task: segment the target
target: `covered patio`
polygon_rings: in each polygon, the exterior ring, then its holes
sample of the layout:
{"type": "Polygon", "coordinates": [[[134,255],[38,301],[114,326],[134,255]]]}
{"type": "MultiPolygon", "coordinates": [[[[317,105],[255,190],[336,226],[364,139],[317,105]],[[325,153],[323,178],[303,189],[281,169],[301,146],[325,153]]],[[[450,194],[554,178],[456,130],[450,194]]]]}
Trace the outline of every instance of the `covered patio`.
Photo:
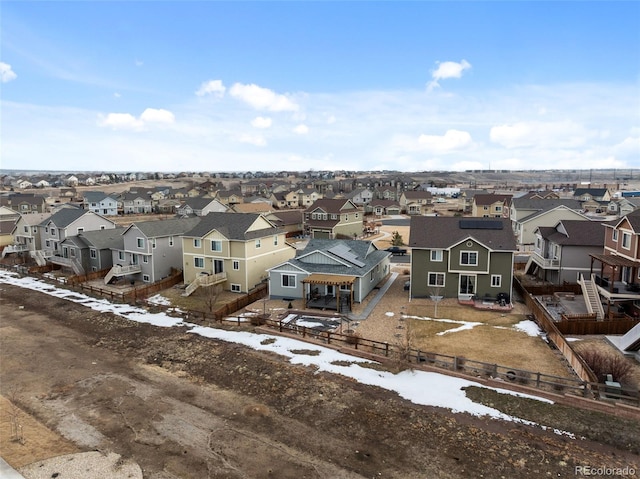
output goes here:
{"type": "Polygon", "coordinates": [[[596,254],[591,254],[591,265],[590,272],[595,275],[595,281],[605,297],[610,297],[615,295],[630,296],[636,296],[640,295],[640,280],[638,276],[640,269],[640,262],[636,261],[616,255],[596,254]],[[600,267],[599,272],[594,270],[594,261],[600,262],[600,267]]]}
{"type": "Polygon", "coordinates": [[[314,273],[302,280],[304,287],[305,309],[310,308],[329,309],[345,313],[351,311],[354,297],[353,287],[356,280],[356,276],[348,276],[329,274],[314,273]]]}

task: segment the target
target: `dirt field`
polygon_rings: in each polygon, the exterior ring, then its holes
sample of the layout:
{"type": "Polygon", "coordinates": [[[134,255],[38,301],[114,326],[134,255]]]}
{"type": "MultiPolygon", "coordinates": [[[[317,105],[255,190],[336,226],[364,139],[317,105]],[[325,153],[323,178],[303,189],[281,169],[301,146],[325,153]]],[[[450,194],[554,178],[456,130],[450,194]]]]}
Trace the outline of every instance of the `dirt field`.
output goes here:
{"type": "MultiPolygon", "coordinates": [[[[292,365],[277,356],[185,333],[182,328],[159,328],[129,321],[53,297],[1,284],[0,392],[29,416],[22,419],[24,444],[8,443],[5,427],[0,430],[3,457],[14,466],[75,450],[113,452],[140,464],[146,478],[328,478],[385,477],[389,478],[540,477],[572,476],[576,465],[638,468],[640,422],[595,414],[579,415],[576,410],[517,398],[474,391],[478,398],[500,408],[520,410],[518,415],[556,425],[562,430],[588,431],[587,439],[574,439],[539,428],[476,417],[410,403],[395,394],[339,377],[292,365]],[[41,435],[43,425],[58,439],[41,435]]],[[[2,424],[8,422],[12,407],[2,406],[2,424]]]]}

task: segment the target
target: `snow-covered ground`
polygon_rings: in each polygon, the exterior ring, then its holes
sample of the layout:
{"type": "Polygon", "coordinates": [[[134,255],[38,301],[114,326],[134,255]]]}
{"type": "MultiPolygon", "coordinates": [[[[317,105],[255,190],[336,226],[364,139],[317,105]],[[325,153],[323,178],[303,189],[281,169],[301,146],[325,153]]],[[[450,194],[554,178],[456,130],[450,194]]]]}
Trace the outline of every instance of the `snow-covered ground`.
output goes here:
{"type": "MultiPolygon", "coordinates": [[[[113,313],[129,320],[145,323],[160,327],[182,326],[189,328],[189,333],[195,334],[208,338],[241,344],[257,350],[270,351],[288,358],[292,364],[312,365],[322,371],[343,375],[365,384],[377,386],[388,390],[397,392],[400,396],[417,404],[441,407],[457,412],[464,412],[478,416],[487,416],[504,420],[530,424],[531,422],[505,414],[493,408],[472,401],[465,395],[464,388],[471,386],[488,387],[474,381],[452,377],[439,373],[414,370],[408,370],[395,374],[363,366],[371,361],[341,353],[329,348],[283,337],[247,332],[235,332],[188,323],[179,318],[171,317],[164,313],[150,313],[144,309],[121,304],[115,304],[103,299],[97,299],[48,284],[34,278],[26,277],[21,278],[16,274],[0,270],[0,282],[40,292],[81,304],[94,310],[113,313]],[[313,351],[313,355],[292,352],[301,350],[313,351]]],[[[499,388],[491,388],[501,393],[530,398],[549,403],[546,398],[522,394],[499,388]]],[[[445,320],[462,324],[454,330],[474,328],[478,323],[445,320]]],[[[533,327],[526,322],[520,323],[520,328],[529,334],[534,332],[533,327]]],[[[154,302],[161,304],[162,298],[155,297],[154,302]]],[[[553,430],[558,433],[572,435],[564,432],[553,430]]]]}

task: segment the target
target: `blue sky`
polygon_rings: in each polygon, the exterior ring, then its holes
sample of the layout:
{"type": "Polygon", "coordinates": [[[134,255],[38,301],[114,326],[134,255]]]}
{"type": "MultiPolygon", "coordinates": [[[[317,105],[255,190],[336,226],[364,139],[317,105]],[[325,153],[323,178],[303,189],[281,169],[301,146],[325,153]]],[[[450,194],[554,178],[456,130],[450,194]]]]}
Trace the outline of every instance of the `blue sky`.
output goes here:
{"type": "Polygon", "coordinates": [[[269,2],[162,2],[4,1],[0,3],[0,95],[1,101],[0,168],[22,169],[139,171],[358,170],[396,169],[406,171],[483,169],[640,168],[640,2],[557,1],[269,2]]]}

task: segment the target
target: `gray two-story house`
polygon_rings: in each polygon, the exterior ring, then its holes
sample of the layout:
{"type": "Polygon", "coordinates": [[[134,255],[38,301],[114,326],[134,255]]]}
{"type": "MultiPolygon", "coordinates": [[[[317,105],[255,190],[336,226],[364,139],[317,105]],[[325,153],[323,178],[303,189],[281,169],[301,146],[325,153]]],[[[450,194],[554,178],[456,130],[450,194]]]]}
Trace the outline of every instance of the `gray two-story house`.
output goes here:
{"type": "Polygon", "coordinates": [[[422,297],[441,296],[465,301],[484,298],[502,298],[510,302],[512,291],[513,262],[516,245],[509,219],[504,218],[474,218],[414,216],[411,219],[411,230],[409,244],[412,250],[411,259],[410,297],[422,297]]]}
{"type": "Polygon", "coordinates": [[[130,281],[142,281],[146,283],[152,283],[160,280],[170,275],[173,270],[182,270],[182,235],[194,228],[200,221],[199,217],[179,218],[156,221],[136,222],[126,228],[122,234],[124,240],[121,248],[112,250],[112,261],[114,265],[105,277],[105,285],[115,278],[125,278],[130,281]]]}

